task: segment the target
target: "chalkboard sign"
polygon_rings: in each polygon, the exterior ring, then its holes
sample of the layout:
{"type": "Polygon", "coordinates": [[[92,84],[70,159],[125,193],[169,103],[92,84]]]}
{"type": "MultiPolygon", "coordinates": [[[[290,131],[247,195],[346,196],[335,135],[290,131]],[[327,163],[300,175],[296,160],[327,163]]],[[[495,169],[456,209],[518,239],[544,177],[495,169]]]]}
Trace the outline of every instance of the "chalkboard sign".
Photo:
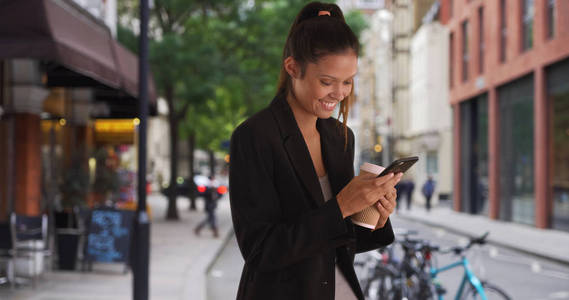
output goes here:
{"type": "Polygon", "coordinates": [[[91,262],[128,263],[129,259],[130,241],[131,231],[133,222],[134,212],[130,211],[110,209],[97,209],[92,212],[87,237],[87,244],[86,259],[91,262]]]}

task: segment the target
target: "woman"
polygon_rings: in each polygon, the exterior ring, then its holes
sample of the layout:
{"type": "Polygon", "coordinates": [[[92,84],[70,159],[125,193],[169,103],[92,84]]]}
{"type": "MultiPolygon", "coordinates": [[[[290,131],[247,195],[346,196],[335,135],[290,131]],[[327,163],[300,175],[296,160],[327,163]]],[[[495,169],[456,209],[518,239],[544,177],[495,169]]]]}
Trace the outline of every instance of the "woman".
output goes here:
{"type": "Polygon", "coordinates": [[[402,174],[381,176],[354,176],[353,166],[354,146],[354,135],[346,125],[349,108],[353,98],[353,83],[357,68],[358,40],[345,22],[342,12],[336,5],[313,2],[303,8],[292,25],[285,46],[278,92],[270,105],[241,124],[234,132],[231,139],[230,198],[233,222],[237,240],[245,262],[236,299],[364,299],[353,266],[354,254],[378,248],[391,243],[394,237],[388,217],[394,211],[396,195],[395,186],[402,174]],[[382,215],[374,231],[354,225],[347,217],[374,204],[382,215]],[[330,116],[338,104],[343,118],[343,124],[330,116]]]}

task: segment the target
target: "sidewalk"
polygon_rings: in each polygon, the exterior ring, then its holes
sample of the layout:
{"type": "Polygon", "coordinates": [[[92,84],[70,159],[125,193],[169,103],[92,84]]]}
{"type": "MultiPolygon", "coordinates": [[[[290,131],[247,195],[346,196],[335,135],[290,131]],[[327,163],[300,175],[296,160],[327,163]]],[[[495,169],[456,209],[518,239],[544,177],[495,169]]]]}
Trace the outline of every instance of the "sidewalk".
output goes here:
{"type": "Polygon", "coordinates": [[[479,236],[488,230],[490,232],[488,239],[489,243],[509,248],[551,260],[561,264],[569,265],[569,233],[551,229],[540,229],[526,225],[489,219],[485,216],[464,214],[456,212],[446,207],[436,207],[427,212],[424,207],[416,206],[409,211],[402,207],[396,217],[420,222],[430,225],[444,228],[450,231],[469,236],[479,236]]]}
{"type": "MultiPolygon", "coordinates": [[[[208,227],[203,229],[200,237],[196,237],[193,232],[194,226],[204,218],[205,214],[201,208],[203,204],[203,200],[198,200],[198,210],[190,212],[188,208],[188,200],[184,198],[178,198],[179,221],[165,221],[165,214],[167,201],[165,197],[159,194],[153,194],[148,197],[148,202],[152,210],[151,237],[150,290],[150,299],[169,300],[185,299],[194,300],[201,300],[205,299],[206,282],[205,278],[206,268],[215,257],[230,233],[232,227],[228,197],[221,198],[218,203],[217,215],[220,232],[220,238],[214,239],[208,227]]],[[[132,300],[132,273],[123,274],[123,265],[117,264],[93,264],[93,272],[67,272],[55,271],[45,274],[43,278],[39,280],[36,287],[26,286],[17,287],[13,292],[6,286],[0,286],[0,299],[13,300],[105,300],[109,299],[132,300]]]]}

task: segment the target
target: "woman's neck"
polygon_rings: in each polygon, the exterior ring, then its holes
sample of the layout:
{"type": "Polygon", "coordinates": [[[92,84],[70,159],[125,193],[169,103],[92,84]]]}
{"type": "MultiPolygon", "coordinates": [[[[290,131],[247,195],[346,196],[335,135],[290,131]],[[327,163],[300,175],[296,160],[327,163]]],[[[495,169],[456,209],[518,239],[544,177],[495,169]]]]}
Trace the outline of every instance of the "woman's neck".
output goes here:
{"type": "Polygon", "coordinates": [[[313,135],[317,133],[316,124],[318,117],[308,112],[304,109],[301,106],[291,93],[288,93],[286,99],[292,111],[297,124],[305,138],[313,135]]]}

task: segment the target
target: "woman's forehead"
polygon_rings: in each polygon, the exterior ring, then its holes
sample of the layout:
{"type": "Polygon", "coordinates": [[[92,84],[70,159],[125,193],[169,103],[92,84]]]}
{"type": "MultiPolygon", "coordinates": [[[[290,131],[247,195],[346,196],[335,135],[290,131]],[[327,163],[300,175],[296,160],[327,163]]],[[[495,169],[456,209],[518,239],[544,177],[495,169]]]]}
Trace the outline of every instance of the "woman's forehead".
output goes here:
{"type": "Polygon", "coordinates": [[[357,70],[357,56],[352,53],[347,53],[343,54],[332,54],[326,55],[322,57],[315,63],[308,63],[308,71],[314,75],[319,76],[325,76],[330,77],[336,79],[347,79],[352,77],[356,74],[357,70]]]}

